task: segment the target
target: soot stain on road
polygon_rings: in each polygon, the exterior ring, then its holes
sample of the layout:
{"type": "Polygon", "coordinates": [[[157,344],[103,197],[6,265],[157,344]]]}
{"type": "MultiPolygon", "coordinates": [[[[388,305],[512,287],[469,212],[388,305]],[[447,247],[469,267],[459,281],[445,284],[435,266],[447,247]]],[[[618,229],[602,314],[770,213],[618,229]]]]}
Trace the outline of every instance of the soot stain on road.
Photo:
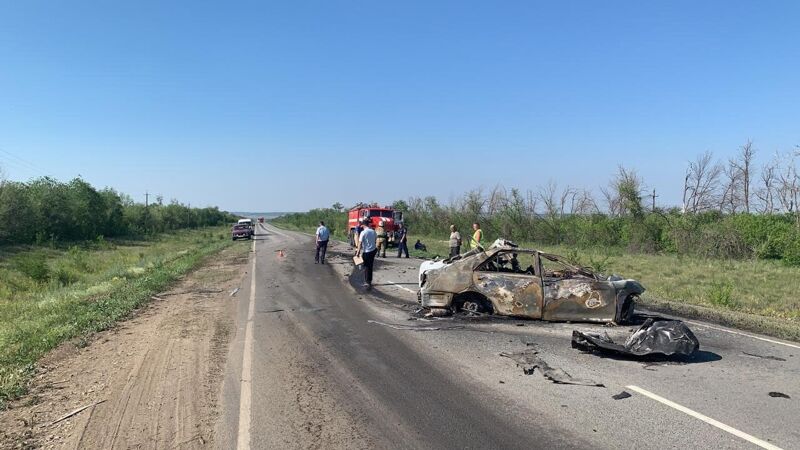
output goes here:
{"type": "Polygon", "coordinates": [[[535,369],[539,369],[543,376],[554,383],[558,384],[577,385],[597,387],[605,387],[604,384],[591,380],[575,378],[562,369],[552,367],[540,356],[538,351],[531,349],[527,349],[523,351],[512,353],[500,353],[500,357],[505,357],[511,359],[517,363],[517,366],[522,368],[525,375],[530,375],[534,373],[535,369]]]}

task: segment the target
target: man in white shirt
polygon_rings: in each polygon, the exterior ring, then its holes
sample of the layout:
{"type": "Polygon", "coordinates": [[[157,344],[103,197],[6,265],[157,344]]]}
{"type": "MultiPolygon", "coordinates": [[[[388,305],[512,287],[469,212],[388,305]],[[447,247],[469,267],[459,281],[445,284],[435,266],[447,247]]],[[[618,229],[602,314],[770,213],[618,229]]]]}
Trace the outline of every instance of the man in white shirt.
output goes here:
{"type": "Polygon", "coordinates": [[[365,285],[368,289],[372,289],[372,282],[374,261],[377,253],[377,233],[371,228],[371,224],[367,218],[364,225],[365,226],[359,237],[360,246],[358,252],[361,256],[363,260],[365,280],[365,285]]]}
{"type": "Polygon", "coordinates": [[[316,231],[316,243],[315,264],[318,263],[325,264],[325,257],[330,234],[329,230],[328,230],[323,221],[319,221],[319,226],[316,231]]]}

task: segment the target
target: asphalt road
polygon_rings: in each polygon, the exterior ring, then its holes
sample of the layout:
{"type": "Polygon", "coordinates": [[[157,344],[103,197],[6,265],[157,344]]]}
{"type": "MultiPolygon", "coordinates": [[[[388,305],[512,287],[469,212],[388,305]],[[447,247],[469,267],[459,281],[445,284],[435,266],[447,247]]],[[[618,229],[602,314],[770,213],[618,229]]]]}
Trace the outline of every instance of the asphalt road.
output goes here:
{"type": "MultiPolygon", "coordinates": [[[[800,345],[774,340],[768,341],[703,324],[690,325],[700,340],[702,352],[694,360],[678,364],[603,358],[569,348],[571,329],[599,331],[597,326],[500,319],[465,321],[454,319],[432,322],[409,321],[409,310],[413,307],[417,260],[380,260],[375,291],[366,294],[347,283],[352,264],[333,247],[328,265],[313,264],[313,239],[307,235],[260,226],[254,245],[254,270],[234,298],[239,301],[238,330],[227,365],[222,398],[223,411],[216,431],[221,448],[614,448],[655,447],[708,448],[800,448],[800,405],[800,345]],[[550,365],[605,385],[598,387],[553,384],[536,373],[529,376],[499,352],[514,352],[534,348],[550,365]],[[618,401],[611,397],[623,391],[632,395],[618,401]],[[771,397],[768,392],[781,392],[791,398],[771,397]]],[[[610,329],[611,337],[624,335],[630,328],[610,329]]]]}

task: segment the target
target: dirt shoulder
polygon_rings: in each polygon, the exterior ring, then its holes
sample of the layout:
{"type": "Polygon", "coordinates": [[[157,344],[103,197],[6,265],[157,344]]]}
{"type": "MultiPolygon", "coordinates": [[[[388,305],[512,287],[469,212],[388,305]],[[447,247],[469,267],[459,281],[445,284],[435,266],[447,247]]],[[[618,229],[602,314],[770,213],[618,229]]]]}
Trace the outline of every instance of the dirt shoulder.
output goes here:
{"type": "Polygon", "coordinates": [[[218,413],[218,398],[230,339],[233,334],[235,305],[229,294],[242,282],[248,257],[243,246],[234,246],[225,250],[197,270],[187,275],[165,292],[159,294],[145,307],[136,312],[132,318],[107,331],[96,334],[82,349],[73,342],[61,345],[40,361],[28,395],[10,404],[8,410],[0,412],[0,448],[193,448],[213,443],[214,424],[218,413]],[[65,418],[68,414],[87,406],[82,411],[65,418]]]}

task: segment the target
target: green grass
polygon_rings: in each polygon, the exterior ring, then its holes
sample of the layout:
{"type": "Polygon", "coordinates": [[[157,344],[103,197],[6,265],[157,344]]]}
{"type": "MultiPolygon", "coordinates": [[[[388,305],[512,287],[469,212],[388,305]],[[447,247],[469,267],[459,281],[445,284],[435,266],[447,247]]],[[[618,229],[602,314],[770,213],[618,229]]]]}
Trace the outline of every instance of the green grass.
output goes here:
{"type": "Polygon", "coordinates": [[[226,226],[164,234],[142,241],[95,241],[67,248],[33,247],[0,248],[0,406],[25,392],[26,383],[33,372],[35,362],[48,351],[65,341],[75,338],[82,341],[91,333],[108,328],[148,301],[150,297],[195,267],[206,257],[232,244],[226,226]]]}

